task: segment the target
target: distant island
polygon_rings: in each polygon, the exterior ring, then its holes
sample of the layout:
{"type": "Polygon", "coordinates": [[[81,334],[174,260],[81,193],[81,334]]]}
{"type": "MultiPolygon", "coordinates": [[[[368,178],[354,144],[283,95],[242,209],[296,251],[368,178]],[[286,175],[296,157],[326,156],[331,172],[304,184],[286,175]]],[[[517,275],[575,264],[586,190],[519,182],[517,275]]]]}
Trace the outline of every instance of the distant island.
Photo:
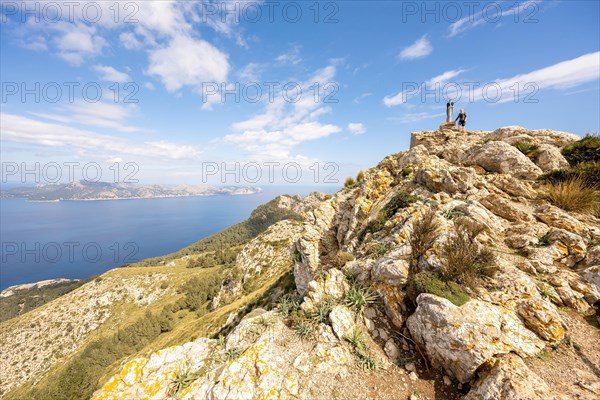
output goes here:
{"type": "Polygon", "coordinates": [[[157,185],[140,185],[129,183],[94,182],[82,180],[68,183],[46,184],[29,187],[14,188],[6,191],[0,191],[0,198],[23,198],[30,201],[53,202],[64,200],[108,200],[154,198],[201,196],[224,195],[246,195],[258,193],[262,190],[258,187],[226,186],[221,187],[204,185],[180,185],[172,187],[168,187],[157,185]]]}

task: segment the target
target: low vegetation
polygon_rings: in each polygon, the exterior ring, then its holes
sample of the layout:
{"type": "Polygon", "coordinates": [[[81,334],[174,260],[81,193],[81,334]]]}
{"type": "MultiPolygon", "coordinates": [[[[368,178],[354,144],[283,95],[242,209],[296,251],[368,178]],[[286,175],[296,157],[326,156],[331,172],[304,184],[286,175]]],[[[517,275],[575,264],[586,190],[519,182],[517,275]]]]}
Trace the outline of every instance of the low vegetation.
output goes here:
{"type": "Polygon", "coordinates": [[[559,207],[567,211],[576,211],[595,215],[599,215],[600,211],[600,192],[596,186],[589,186],[582,178],[576,177],[563,181],[544,185],[541,189],[542,197],[559,207]]]}
{"type": "Polygon", "coordinates": [[[460,306],[466,303],[470,298],[459,285],[453,282],[447,282],[443,281],[440,275],[432,272],[422,272],[414,275],[407,289],[407,294],[411,301],[415,302],[419,294],[423,293],[427,293],[448,299],[455,305],[460,306]]]}
{"type": "Polygon", "coordinates": [[[466,218],[462,217],[454,220],[454,231],[442,247],[440,255],[442,275],[445,280],[456,282],[472,288],[476,286],[481,280],[493,276],[497,270],[496,259],[495,254],[489,249],[480,245],[475,238],[483,231],[483,227],[478,226],[466,218]]]}
{"type": "Polygon", "coordinates": [[[418,259],[423,256],[433,245],[439,236],[440,225],[436,218],[436,214],[434,210],[430,208],[425,208],[421,216],[413,222],[412,233],[408,239],[411,248],[410,275],[414,274],[416,272],[418,264],[418,259]]]}
{"type": "Polygon", "coordinates": [[[375,357],[371,354],[366,344],[362,333],[359,329],[355,327],[352,332],[344,337],[351,345],[356,356],[359,364],[364,370],[370,370],[370,371],[379,369],[379,363],[375,357]]]}
{"type": "Polygon", "coordinates": [[[531,159],[535,159],[537,157],[538,153],[538,146],[529,142],[521,141],[520,141],[513,144],[518,150],[526,156],[531,159]]]}
{"type": "Polygon", "coordinates": [[[27,289],[23,289],[15,290],[13,295],[0,298],[0,322],[8,320],[32,310],[45,304],[76,289],[94,278],[89,278],[91,279],[78,281],[60,282],[46,286],[27,289]]]}
{"type": "Polygon", "coordinates": [[[378,296],[372,291],[368,288],[366,288],[354,281],[351,285],[345,296],[344,301],[347,306],[353,309],[359,315],[363,313],[365,306],[378,302],[378,296]]]}
{"type": "Polygon", "coordinates": [[[575,165],[577,166],[566,169],[559,169],[550,171],[542,175],[538,178],[541,182],[554,184],[571,180],[575,178],[581,179],[586,186],[592,187],[596,186],[596,187],[600,186],[600,162],[586,162],[575,165]]]}
{"type": "Polygon", "coordinates": [[[384,207],[383,210],[385,218],[390,218],[394,216],[398,210],[404,208],[408,207],[420,199],[416,196],[412,195],[405,191],[400,190],[396,193],[384,207]]]}
{"type": "Polygon", "coordinates": [[[584,138],[569,145],[568,145],[562,149],[562,153],[569,163],[573,167],[581,163],[592,162],[596,163],[600,162],[600,136],[596,135],[587,134],[584,138]]]}

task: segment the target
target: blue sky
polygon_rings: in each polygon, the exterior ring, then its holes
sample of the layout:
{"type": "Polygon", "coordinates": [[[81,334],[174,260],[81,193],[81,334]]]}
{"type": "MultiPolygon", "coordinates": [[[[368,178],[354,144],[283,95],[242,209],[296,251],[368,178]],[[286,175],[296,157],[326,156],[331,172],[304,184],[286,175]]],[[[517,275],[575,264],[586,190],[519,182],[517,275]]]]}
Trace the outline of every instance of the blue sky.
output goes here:
{"type": "MultiPolygon", "coordinates": [[[[600,131],[600,10],[598,1],[401,2],[385,1],[292,2],[219,1],[183,2],[73,2],[2,2],[1,36],[1,153],[3,165],[24,166],[73,163],[101,165],[104,180],[113,180],[114,162],[122,173],[126,163],[135,163],[135,177],[143,183],[187,183],[268,184],[270,170],[274,183],[293,183],[300,167],[299,183],[330,184],[371,166],[389,154],[408,149],[411,131],[436,129],[444,118],[446,97],[463,90],[455,109],[464,108],[469,116],[468,129],[489,130],[508,125],[520,125],[531,129],[548,128],[581,134],[600,131]],[[262,179],[254,181],[256,167],[261,169],[262,179]],[[224,176],[224,167],[239,172],[224,176]],[[282,167],[292,165],[285,176],[282,167]]],[[[4,172],[3,182],[23,178],[22,174],[4,172]]]]}

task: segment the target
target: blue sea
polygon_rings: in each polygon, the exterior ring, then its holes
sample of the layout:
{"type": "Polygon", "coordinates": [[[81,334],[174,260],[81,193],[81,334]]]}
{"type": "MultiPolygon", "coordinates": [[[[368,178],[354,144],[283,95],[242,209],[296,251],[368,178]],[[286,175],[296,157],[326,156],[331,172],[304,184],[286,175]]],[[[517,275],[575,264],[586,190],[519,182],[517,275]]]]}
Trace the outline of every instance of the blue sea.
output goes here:
{"type": "Polygon", "coordinates": [[[256,194],[235,196],[221,195],[216,196],[98,201],[29,202],[23,199],[0,199],[0,290],[13,285],[55,278],[83,279],[106,271],[112,268],[144,259],[171,253],[247,218],[254,209],[281,194],[294,194],[305,195],[313,191],[336,193],[337,187],[322,187],[271,186],[256,194]]]}

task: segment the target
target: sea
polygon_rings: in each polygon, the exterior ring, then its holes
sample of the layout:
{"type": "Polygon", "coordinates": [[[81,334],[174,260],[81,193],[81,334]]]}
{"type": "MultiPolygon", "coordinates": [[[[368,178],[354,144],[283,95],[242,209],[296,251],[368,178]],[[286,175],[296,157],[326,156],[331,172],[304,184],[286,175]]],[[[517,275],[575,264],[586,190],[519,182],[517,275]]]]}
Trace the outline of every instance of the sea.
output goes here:
{"type": "Polygon", "coordinates": [[[249,195],[223,195],[191,197],[90,201],[30,202],[23,199],[0,198],[0,290],[15,285],[56,278],[83,279],[91,277],[113,268],[148,258],[169,254],[232,225],[245,220],[256,207],[269,201],[281,194],[306,195],[315,190],[332,194],[340,188],[325,186],[264,186],[261,192],[249,195]]]}

